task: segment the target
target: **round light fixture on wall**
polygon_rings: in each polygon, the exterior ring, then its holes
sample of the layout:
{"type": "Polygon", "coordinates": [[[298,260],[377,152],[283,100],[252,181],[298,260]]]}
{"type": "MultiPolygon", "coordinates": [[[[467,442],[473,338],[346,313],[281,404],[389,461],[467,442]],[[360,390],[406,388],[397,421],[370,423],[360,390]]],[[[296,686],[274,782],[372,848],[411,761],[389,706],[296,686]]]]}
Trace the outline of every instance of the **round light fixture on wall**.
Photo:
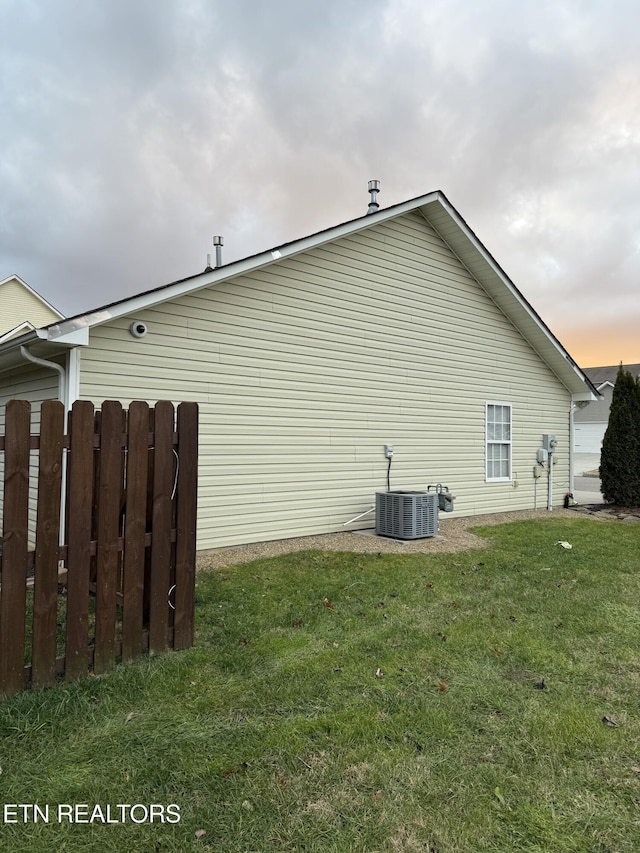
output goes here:
{"type": "Polygon", "coordinates": [[[147,325],[143,322],[139,321],[134,321],[130,327],[130,333],[136,338],[140,338],[144,337],[148,333],[148,329],[147,325]]]}

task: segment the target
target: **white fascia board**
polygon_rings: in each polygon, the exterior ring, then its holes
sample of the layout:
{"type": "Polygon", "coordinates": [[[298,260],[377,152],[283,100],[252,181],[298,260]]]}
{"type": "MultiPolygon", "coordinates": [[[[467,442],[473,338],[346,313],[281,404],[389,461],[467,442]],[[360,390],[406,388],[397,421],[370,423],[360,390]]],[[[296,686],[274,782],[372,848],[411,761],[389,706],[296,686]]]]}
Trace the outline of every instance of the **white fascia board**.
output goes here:
{"type": "Polygon", "coordinates": [[[587,402],[596,401],[598,398],[593,393],[588,391],[576,393],[572,393],[571,399],[573,403],[584,401],[589,401],[587,402]]]}
{"type": "Polygon", "coordinates": [[[133,297],[84,315],[64,321],[48,327],[49,340],[62,342],[74,334],[117,318],[135,313],[226,280],[249,273],[344,237],[367,229],[421,208],[425,217],[429,221],[427,208],[435,204],[445,212],[477,254],[479,260],[491,270],[494,288],[482,274],[465,263],[452,245],[448,246],[476,280],[480,281],[498,305],[538,352],[535,343],[523,327],[530,323],[544,343],[544,348],[551,347],[546,356],[539,352],[540,357],[553,369],[550,359],[555,362],[556,374],[565,386],[579,394],[584,391],[587,395],[586,399],[596,399],[585,383],[584,375],[531,307],[443,194],[435,191],[286,244],[210,271],[133,297]],[[519,319],[512,314],[515,306],[525,315],[519,319]]]}
{"type": "Polygon", "coordinates": [[[79,328],[66,330],[58,334],[52,334],[51,328],[47,328],[48,335],[46,340],[72,347],[79,346],[87,346],[89,342],[89,328],[85,326],[79,328]]]}
{"type": "Polygon", "coordinates": [[[59,340],[59,336],[81,329],[99,325],[122,316],[132,314],[223,281],[246,274],[341,238],[374,226],[389,219],[397,217],[439,199],[440,194],[435,192],[332,228],[229,264],[206,273],[138,295],[82,316],[67,320],[49,327],[52,339],[59,340]]]}
{"type": "Polygon", "coordinates": [[[10,339],[0,343],[0,356],[5,353],[18,349],[22,346],[28,346],[37,343],[43,343],[54,342],[57,346],[61,345],[69,347],[82,346],[88,345],[89,341],[89,329],[85,328],[65,330],[64,333],[55,334],[51,334],[51,328],[46,328],[34,329],[22,335],[10,339]]]}
{"type": "Polygon", "coordinates": [[[476,251],[479,257],[488,265],[499,284],[499,289],[492,291],[485,280],[479,279],[478,273],[460,258],[454,247],[448,246],[476,280],[482,280],[482,286],[487,288],[490,295],[543,359],[565,385],[575,377],[584,390],[575,391],[575,388],[567,387],[576,395],[574,399],[597,399],[588,388],[584,374],[561,344],[553,335],[508,277],[501,269],[487,250],[446,198],[441,195],[438,200],[444,209],[476,251]],[[551,346],[551,352],[543,355],[509,308],[501,303],[505,291],[525,315],[527,319],[543,337],[545,346],[551,346]],[[551,354],[559,359],[555,364],[550,361],[551,354]],[[583,392],[586,396],[581,398],[583,392]],[[559,375],[558,371],[565,376],[559,375]]]}
{"type": "Polygon", "coordinates": [[[46,328],[49,340],[58,340],[66,336],[77,333],[86,332],[88,340],[88,329],[95,325],[99,325],[111,319],[113,315],[110,311],[104,310],[100,310],[66,320],[53,324],[46,328]]]}
{"type": "MultiPolygon", "coordinates": [[[[491,269],[502,285],[541,331],[557,351],[564,357],[568,355],[553,337],[545,326],[541,324],[540,318],[528,304],[503,271],[497,266],[496,262],[476,236],[469,228],[456,211],[446,199],[440,199],[442,205],[478,253],[491,269]]],[[[470,272],[477,280],[477,274],[470,268],[470,272]]],[[[491,296],[497,296],[493,292],[491,296]]]]}

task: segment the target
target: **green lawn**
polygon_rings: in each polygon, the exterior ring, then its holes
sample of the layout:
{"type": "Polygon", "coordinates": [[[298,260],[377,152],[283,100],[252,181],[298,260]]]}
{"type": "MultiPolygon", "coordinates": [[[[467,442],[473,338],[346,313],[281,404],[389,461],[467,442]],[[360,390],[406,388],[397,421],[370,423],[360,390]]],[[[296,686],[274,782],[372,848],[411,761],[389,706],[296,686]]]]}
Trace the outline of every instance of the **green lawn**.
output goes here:
{"type": "Polygon", "coordinates": [[[198,575],[196,648],[119,668],[113,674],[42,692],[28,692],[0,704],[0,803],[50,805],[50,823],[25,821],[20,810],[0,814],[0,849],[13,853],[47,851],[224,851],[319,851],[371,851],[621,853],[640,850],[640,525],[553,518],[481,529],[492,545],[487,550],[445,555],[411,556],[305,552],[198,575]],[[119,819],[118,804],[140,805],[119,824],[57,822],[57,805],[112,806],[111,819],[119,819]],[[179,805],[179,823],[159,822],[161,806],[179,805]],[[150,804],[156,804],[154,823],[143,822],[150,804]]]}

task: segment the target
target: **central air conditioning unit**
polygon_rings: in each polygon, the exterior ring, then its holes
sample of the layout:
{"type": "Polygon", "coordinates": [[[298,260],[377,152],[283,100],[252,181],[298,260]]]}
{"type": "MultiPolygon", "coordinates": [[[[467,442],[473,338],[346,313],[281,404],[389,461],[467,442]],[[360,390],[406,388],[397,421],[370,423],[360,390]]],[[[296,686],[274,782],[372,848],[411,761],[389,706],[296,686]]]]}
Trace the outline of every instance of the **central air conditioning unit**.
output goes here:
{"type": "Polygon", "coordinates": [[[376,525],[375,530],[376,534],[392,538],[407,540],[428,537],[437,535],[438,527],[438,495],[432,492],[404,491],[376,492],[376,525]]]}

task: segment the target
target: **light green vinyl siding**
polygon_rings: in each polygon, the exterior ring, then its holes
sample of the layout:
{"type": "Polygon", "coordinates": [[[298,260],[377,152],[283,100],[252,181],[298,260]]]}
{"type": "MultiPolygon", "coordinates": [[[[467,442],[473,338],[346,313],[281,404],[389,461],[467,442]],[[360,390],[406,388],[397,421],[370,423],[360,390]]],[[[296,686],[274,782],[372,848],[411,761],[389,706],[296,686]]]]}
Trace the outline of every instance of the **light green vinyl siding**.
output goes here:
{"type": "MultiPolygon", "coordinates": [[[[342,530],[344,522],[373,505],[375,491],[386,488],[385,444],[394,444],[391,488],[419,489],[441,481],[456,494],[455,514],[471,515],[534,506],[534,458],[543,432],[556,432],[561,443],[554,475],[556,503],[560,503],[568,484],[568,393],[421,216],[411,213],[253,272],[92,329],[89,347],[82,351],[80,396],[94,399],[196,400],[200,405],[199,548],[342,530]],[[512,482],[486,483],[486,403],[497,400],[512,404],[512,482]],[[150,331],[140,340],[128,333],[132,320],[145,321],[150,331]]],[[[538,507],[547,505],[542,480],[538,485],[538,507]]],[[[373,525],[373,515],[349,528],[373,525]]]]}

